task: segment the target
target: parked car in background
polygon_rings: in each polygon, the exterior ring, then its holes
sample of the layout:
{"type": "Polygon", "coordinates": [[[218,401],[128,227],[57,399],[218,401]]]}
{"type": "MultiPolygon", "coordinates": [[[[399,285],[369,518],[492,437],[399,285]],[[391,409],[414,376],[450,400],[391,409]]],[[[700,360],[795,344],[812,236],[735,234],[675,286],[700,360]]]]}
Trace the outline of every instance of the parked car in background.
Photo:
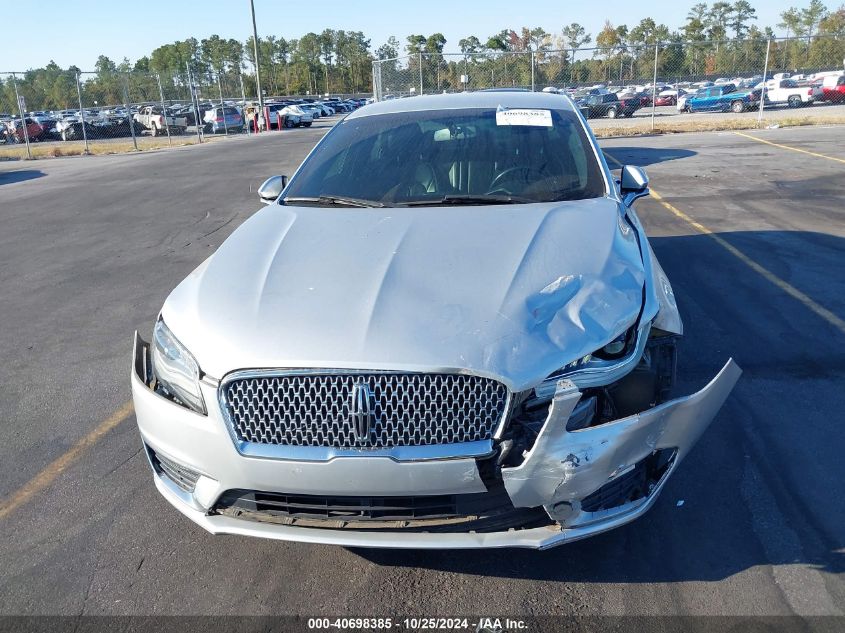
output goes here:
{"type": "Polygon", "coordinates": [[[7,141],[14,143],[21,143],[25,142],[27,137],[31,142],[43,140],[46,134],[45,128],[37,121],[30,117],[26,117],[25,120],[26,131],[24,133],[24,125],[21,124],[21,118],[13,119],[6,123],[7,129],[7,141]]]}
{"type": "MultiPolygon", "coordinates": [[[[179,118],[185,118],[188,126],[192,126],[196,125],[196,120],[197,118],[195,109],[193,105],[186,105],[172,106],[168,108],[168,115],[179,118]]],[[[204,116],[206,110],[201,110],[201,116],[204,116]]]]}
{"type": "Polygon", "coordinates": [[[761,90],[738,91],[734,84],[728,83],[714,86],[698,93],[692,98],[687,100],[686,104],[690,112],[728,112],[741,113],[759,106],[761,90]]]}
{"type": "Polygon", "coordinates": [[[312,115],[297,104],[289,104],[279,111],[285,118],[287,127],[309,127],[312,125],[313,119],[312,115]]]}
{"type": "Polygon", "coordinates": [[[132,118],[139,123],[155,137],[167,133],[168,127],[170,134],[181,134],[185,132],[188,126],[186,117],[167,116],[160,106],[156,105],[142,107],[132,118]]]}
{"type": "Polygon", "coordinates": [[[285,116],[280,112],[289,105],[287,102],[278,102],[267,104],[266,107],[269,112],[269,118],[268,125],[270,129],[280,129],[282,126],[287,127],[293,127],[293,125],[285,121],[285,116]]]}
{"type": "MultiPolygon", "coordinates": [[[[821,87],[815,86],[808,84],[801,85],[798,81],[793,78],[772,80],[765,83],[765,98],[767,103],[776,104],[787,104],[791,107],[800,107],[804,105],[809,105],[823,98],[823,91],[821,87]]],[[[755,87],[762,89],[763,86],[762,82],[755,87]]]]}
{"type": "Polygon", "coordinates": [[[677,104],[679,97],[686,95],[686,91],[682,89],[668,89],[670,90],[665,90],[659,93],[655,100],[655,106],[673,106],[677,104]]]}
{"type": "Polygon", "coordinates": [[[206,131],[215,134],[227,132],[237,134],[242,133],[244,129],[244,121],[243,117],[238,109],[232,106],[215,106],[204,113],[204,123],[206,131]]]}
{"type": "Polygon", "coordinates": [[[605,117],[613,119],[620,117],[629,117],[633,116],[634,112],[641,107],[639,98],[621,98],[612,93],[605,93],[603,94],[590,94],[576,99],[576,103],[587,118],[596,118],[605,117]]]}
{"type": "Polygon", "coordinates": [[[682,95],[679,95],[676,100],[676,109],[680,112],[689,112],[688,101],[693,97],[706,95],[707,88],[702,88],[700,89],[693,89],[682,95]]]}
{"type": "Polygon", "coordinates": [[[318,102],[314,105],[319,108],[323,116],[331,116],[335,114],[335,110],[327,104],[320,102],[318,102]]]}
{"type": "Polygon", "coordinates": [[[845,101],[845,74],[835,76],[824,76],[821,86],[822,90],[822,100],[832,102],[840,102],[845,101]]]}
{"type": "Polygon", "coordinates": [[[298,105],[301,109],[311,114],[313,120],[320,119],[323,115],[322,108],[312,103],[302,103],[298,105]]]}

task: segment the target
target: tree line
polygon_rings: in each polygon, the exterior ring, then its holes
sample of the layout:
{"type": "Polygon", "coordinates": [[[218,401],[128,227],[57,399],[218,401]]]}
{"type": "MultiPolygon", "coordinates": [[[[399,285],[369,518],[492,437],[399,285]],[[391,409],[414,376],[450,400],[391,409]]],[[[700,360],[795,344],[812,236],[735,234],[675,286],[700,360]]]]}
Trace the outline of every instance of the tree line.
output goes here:
{"type": "MultiPolygon", "coordinates": [[[[758,26],[756,10],[748,0],[696,4],[691,7],[684,24],[673,30],[649,17],[632,26],[606,21],[599,33],[591,33],[578,23],[568,24],[554,34],[540,27],[501,30],[484,38],[472,34],[456,42],[460,54],[445,55],[447,40],[442,33],[408,35],[403,44],[394,36],[375,49],[363,32],[327,29],[292,40],[272,35],[258,39],[259,67],[263,88],[268,95],[296,95],[330,93],[368,93],[372,91],[372,63],[379,61],[387,91],[405,92],[419,84],[420,75],[426,91],[502,85],[530,85],[532,72],[530,56],[514,54],[533,52],[535,84],[554,85],[602,81],[632,81],[652,75],[656,49],[659,75],[666,79],[761,70],[768,41],[774,37],[773,26],[758,26]]],[[[213,100],[221,93],[227,98],[256,95],[254,42],[252,37],[243,42],[214,35],[202,39],[190,38],[160,46],[138,60],[116,62],[101,54],[91,75],[82,75],[81,90],[85,106],[157,100],[162,92],[168,101],[190,99],[188,75],[204,97],[213,100]]],[[[821,0],[810,0],[806,6],[787,8],[776,26],[791,39],[773,42],[770,52],[772,67],[793,70],[842,64],[845,53],[845,5],[831,11],[821,0]]],[[[77,106],[76,67],[62,68],[51,61],[46,67],[28,70],[17,80],[29,109],[63,109],[77,106]]],[[[12,81],[0,77],[0,113],[17,111],[12,81]]]]}

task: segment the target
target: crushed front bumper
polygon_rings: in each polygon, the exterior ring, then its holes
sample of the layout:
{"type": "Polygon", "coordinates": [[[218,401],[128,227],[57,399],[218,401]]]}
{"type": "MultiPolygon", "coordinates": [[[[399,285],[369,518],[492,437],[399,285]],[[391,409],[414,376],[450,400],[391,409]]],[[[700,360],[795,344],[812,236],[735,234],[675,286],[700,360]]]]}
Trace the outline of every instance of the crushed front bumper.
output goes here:
{"type": "MultiPolygon", "coordinates": [[[[293,494],[354,495],[428,495],[484,493],[487,489],[475,458],[402,462],[383,457],[343,457],[324,462],[312,462],[245,457],[237,452],[218,407],[211,406],[206,417],[172,403],[147,387],[148,346],[136,335],[131,383],[137,421],[144,442],[154,453],[194,471],[199,477],[189,492],[154,465],[155,483],[162,495],[185,516],[212,533],[245,535],[283,540],[362,547],[455,549],[459,548],[520,547],[544,549],[613,529],[639,517],[654,503],[665,482],[714,417],[742,372],[732,360],[700,392],[663,404],[649,411],[602,425],[572,432],[566,430],[567,421],[581,394],[569,381],[559,381],[546,423],[530,452],[519,467],[501,469],[501,478],[515,508],[543,507],[550,518],[549,526],[486,532],[433,532],[373,529],[305,527],[240,519],[214,512],[215,504],[227,490],[242,489],[293,494]],[[607,509],[585,512],[580,502],[661,450],[671,450],[673,457],[645,497],[607,509]]],[[[217,403],[216,384],[203,382],[201,386],[206,403],[217,403]]]]}

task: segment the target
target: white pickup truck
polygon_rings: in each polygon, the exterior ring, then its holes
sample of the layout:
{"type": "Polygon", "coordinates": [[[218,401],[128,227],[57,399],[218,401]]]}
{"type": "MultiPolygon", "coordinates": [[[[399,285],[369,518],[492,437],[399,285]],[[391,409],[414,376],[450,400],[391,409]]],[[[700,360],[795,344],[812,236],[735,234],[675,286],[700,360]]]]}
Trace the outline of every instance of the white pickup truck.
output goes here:
{"type": "Polygon", "coordinates": [[[771,104],[787,104],[791,107],[800,107],[804,105],[809,105],[816,101],[822,100],[823,92],[819,86],[801,85],[795,80],[790,78],[782,78],[770,80],[766,83],[766,91],[765,91],[767,102],[771,104]]]}
{"type": "Polygon", "coordinates": [[[149,130],[152,136],[157,136],[163,134],[167,134],[167,125],[170,129],[170,134],[181,134],[185,132],[187,128],[187,117],[181,117],[167,116],[165,121],[165,116],[160,106],[144,106],[134,115],[133,119],[149,130]]]}

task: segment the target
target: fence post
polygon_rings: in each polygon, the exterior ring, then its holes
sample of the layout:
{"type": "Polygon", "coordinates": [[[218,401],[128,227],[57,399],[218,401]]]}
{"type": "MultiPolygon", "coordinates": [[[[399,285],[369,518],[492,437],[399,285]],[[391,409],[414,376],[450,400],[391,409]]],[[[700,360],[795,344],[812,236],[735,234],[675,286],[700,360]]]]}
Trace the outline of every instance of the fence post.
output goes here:
{"type": "Polygon", "coordinates": [[[13,72],[12,76],[16,98],[21,118],[21,123],[25,141],[28,160],[32,158],[29,139],[26,124],[26,120],[24,111],[23,102],[18,91],[16,79],[16,76],[13,72]]]}
{"type": "Polygon", "coordinates": [[[534,92],[535,90],[535,53],[533,50],[530,52],[531,70],[531,91],[534,92]]]}
{"type": "Polygon", "coordinates": [[[133,141],[134,150],[138,151],[137,139],[135,129],[135,120],[131,110],[129,95],[129,76],[127,72],[125,79],[124,92],[125,101],[124,106],[127,112],[130,130],[133,141]]]}
{"type": "Polygon", "coordinates": [[[195,119],[195,127],[198,143],[202,143],[201,129],[202,125],[200,118],[200,112],[198,100],[193,83],[192,75],[188,61],[186,61],[186,68],[188,83],[188,87],[190,94],[192,108],[194,109],[195,119]]]}
{"type": "MultiPolygon", "coordinates": [[[[242,122],[246,124],[246,106],[245,93],[241,68],[238,64],[238,71],[242,96],[242,122]]],[[[251,134],[250,126],[247,123],[246,127],[247,135],[251,134]]]]}
{"type": "Polygon", "coordinates": [[[423,72],[422,65],[423,55],[421,51],[419,54],[419,69],[420,91],[420,95],[423,95],[423,72]]]}
{"type": "MultiPolygon", "coordinates": [[[[228,127],[226,121],[225,106],[223,102],[223,98],[222,87],[219,73],[216,73],[216,75],[218,86],[218,90],[220,99],[221,115],[223,120],[224,128],[224,132],[227,137],[228,135],[228,127]]],[[[269,128],[269,121],[267,121],[268,130],[269,128]]]]}
{"type": "Polygon", "coordinates": [[[762,126],[765,99],[767,90],[767,79],[769,58],[771,42],[771,38],[769,38],[767,42],[766,56],[765,57],[763,79],[763,86],[761,91],[759,112],[758,117],[758,126],[762,126]]]}
{"type": "Polygon", "coordinates": [[[381,62],[378,60],[374,60],[372,64],[373,86],[373,97],[376,102],[380,101],[382,97],[381,78],[381,62]]]}
{"type": "Polygon", "coordinates": [[[82,103],[80,82],[79,78],[79,74],[77,71],[76,76],[76,83],[79,105],[80,109],[81,125],[85,147],[84,154],[89,155],[89,148],[87,136],[85,117],[84,111],[82,103]]]}
{"type": "Polygon", "coordinates": [[[165,107],[162,84],[160,78],[160,74],[157,73],[156,76],[160,94],[160,100],[168,138],[169,146],[173,147],[172,146],[171,131],[170,133],[167,111],[165,107]]]}
{"type": "Polygon", "coordinates": [[[659,47],[659,41],[655,45],[654,71],[652,87],[652,102],[651,125],[652,133],[655,129],[655,116],[656,100],[657,92],[656,94],[659,47]]]}

